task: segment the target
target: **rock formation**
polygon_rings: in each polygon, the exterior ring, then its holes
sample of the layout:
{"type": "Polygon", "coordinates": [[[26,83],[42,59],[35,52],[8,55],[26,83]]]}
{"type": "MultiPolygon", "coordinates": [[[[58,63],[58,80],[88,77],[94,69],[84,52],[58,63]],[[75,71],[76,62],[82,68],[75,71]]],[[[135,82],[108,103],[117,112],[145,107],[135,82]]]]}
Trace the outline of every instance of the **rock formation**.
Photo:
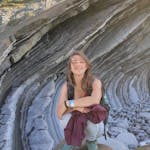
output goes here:
{"type": "Polygon", "coordinates": [[[108,132],[110,136],[107,142],[102,138],[98,139],[99,143],[105,144],[110,146],[115,150],[134,149],[141,145],[148,145],[150,142],[150,114],[150,36],[150,0],[112,0],[108,1],[100,0],[64,0],[49,9],[36,16],[28,18],[23,21],[16,24],[6,26],[0,33],[0,150],[51,150],[57,146],[63,139],[63,133],[56,115],[56,107],[60,89],[65,77],[65,69],[68,56],[75,50],[83,51],[90,59],[93,65],[93,71],[103,82],[111,109],[108,125],[108,132]],[[122,148],[117,149],[115,144],[120,144],[122,148]],[[126,140],[122,139],[126,136],[126,140]]]}

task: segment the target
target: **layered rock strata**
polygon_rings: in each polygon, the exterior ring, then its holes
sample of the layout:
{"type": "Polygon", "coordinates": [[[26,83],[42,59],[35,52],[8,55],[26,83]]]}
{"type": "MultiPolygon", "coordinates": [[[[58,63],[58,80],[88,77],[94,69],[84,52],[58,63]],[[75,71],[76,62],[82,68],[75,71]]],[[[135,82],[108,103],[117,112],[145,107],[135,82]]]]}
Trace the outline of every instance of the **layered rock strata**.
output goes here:
{"type": "Polygon", "coordinates": [[[65,78],[66,65],[69,55],[75,50],[84,51],[91,61],[93,66],[93,71],[102,81],[106,89],[106,93],[108,101],[111,106],[111,110],[108,123],[108,131],[110,135],[109,142],[99,139],[99,143],[111,145],[114,150],[117,142],[123,145],[121,149],[133,149],[144,142],[145,146],[149,144],[150,134],[149,128],[150,100],[150,25],[150,0],[127,0],[123,1],[119,0],[108,1],[98,0],[65,0],[48,10],[40,14],[36,17],[32,17],[27,19],[15,26],[7,26],[0,34],[0,113],[0,149],[5,150],[37,150],[51,150],[63,140],[63,131],[59,125],[59,121],[56,114],[56,107],[61,86],[65,78]],[[130,141],[121,139],[124,136],[130,137],[130,141]]]}

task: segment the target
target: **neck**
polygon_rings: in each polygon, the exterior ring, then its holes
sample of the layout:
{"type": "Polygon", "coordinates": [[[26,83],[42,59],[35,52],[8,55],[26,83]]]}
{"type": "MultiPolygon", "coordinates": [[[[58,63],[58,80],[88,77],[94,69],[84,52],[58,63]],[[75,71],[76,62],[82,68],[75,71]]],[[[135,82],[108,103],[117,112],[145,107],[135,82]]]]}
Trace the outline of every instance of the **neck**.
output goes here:
{"type": "Polygon", "coordinates": [[[75,82],[77,87],[81,86],[83,77],[85,75],[74,75],[75,82]]]}

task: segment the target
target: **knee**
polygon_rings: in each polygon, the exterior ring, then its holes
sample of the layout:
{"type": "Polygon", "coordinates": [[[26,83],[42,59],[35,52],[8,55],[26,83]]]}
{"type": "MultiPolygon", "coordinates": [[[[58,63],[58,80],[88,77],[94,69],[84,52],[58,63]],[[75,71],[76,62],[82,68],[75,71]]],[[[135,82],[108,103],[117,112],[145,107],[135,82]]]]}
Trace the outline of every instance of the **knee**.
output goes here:
{"type": "Polygon", "coordinates": [[[95,124],[90,121],[88,121],[87,124],[87,129],[86,127],[87,132],[91,135],[97,133],[98,132],[98,128],[97,124],[95,124]]]}

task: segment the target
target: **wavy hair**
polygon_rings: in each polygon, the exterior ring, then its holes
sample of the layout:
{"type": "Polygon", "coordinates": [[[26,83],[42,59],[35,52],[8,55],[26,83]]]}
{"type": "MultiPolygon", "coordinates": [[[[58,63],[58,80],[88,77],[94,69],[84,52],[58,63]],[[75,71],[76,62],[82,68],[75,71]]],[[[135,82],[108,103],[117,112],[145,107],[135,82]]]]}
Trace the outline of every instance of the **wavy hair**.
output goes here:
{"type": "Polygon", "coordinates": [[[91,70],[91,64],[89,60],[85,54],[82,52],[76,51],[74,52],[70,55],[69,60],[67,66],[67,76],[66,74],[67,80],[67,84],[73,86],[75,86],[76,85],[73,74],[71,70],[71,58],[76,55],[79,55],[85,62],[87,66],[87,70],[85,72],[84,76],[82,80],[81,87],[84,91],[87,91],[90,87],[91,89],[91,84],[94,78],[92,73],[91,70]]]}

